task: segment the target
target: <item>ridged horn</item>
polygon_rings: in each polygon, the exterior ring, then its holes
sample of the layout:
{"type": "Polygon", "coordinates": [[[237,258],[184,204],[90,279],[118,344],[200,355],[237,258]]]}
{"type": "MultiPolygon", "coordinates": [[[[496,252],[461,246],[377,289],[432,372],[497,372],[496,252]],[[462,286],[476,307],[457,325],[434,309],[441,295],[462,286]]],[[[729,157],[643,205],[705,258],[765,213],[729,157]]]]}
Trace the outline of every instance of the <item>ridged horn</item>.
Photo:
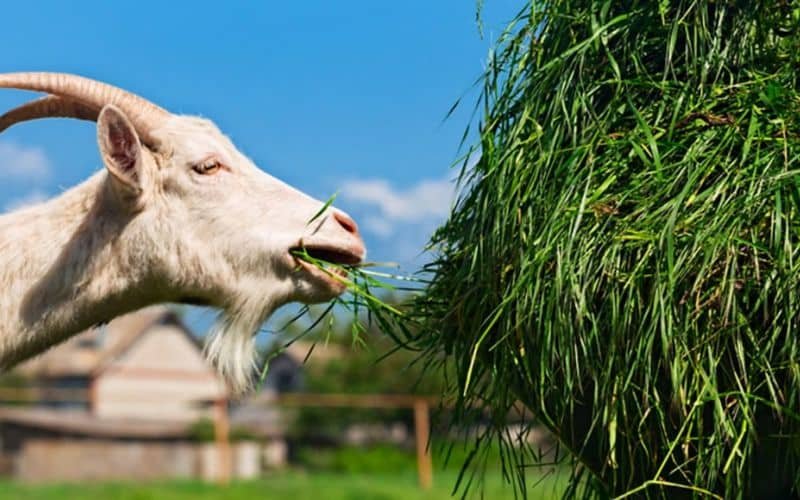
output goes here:
{"type": "Polygon", "coordinates": [[[31,101],[11,110],[0,116],[0,133],[18,123],[45,118],[58,117],[73,118],[90,121],[96,121],[100,110],[78,101],[60,96],[51,95],[31,101]]]}
{"type": "Polygon", "coordinates": [[[139,96],[114,86],[76,75],[60,73],[38,72],[25,72],[0,74],[0,88],[12,88],[44,92],[76,101],[98,110],[108,104],[113,104],[122,110],[134,126],[144,142],[152,145],[156,143],[150,132],[161,125],[170,115],[167,111],[139,96]]]}

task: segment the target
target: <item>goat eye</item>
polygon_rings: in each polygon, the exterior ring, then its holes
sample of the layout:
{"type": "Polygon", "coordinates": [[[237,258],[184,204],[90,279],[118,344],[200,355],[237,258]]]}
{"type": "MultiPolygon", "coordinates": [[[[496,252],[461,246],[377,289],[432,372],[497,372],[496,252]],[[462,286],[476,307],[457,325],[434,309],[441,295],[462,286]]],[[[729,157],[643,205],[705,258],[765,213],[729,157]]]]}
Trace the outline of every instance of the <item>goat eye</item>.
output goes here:
{"type": "Polygon", "coordinates": [[[221,163],[215,159],[210,159],[203,162],[194,165],[192,168],[196,173],[204,175],[208,175],[216,173],[221,167],[221,163]]]}

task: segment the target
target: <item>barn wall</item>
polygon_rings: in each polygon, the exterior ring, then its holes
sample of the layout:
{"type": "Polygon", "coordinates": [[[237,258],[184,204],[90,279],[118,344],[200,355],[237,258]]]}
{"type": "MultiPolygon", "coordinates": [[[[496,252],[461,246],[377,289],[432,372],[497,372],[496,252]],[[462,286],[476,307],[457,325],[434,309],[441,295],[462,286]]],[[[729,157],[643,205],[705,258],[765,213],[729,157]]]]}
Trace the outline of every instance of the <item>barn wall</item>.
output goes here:
{"type": "Polygon", "coordinates": [[[197,474],[197,445],[191,444],[95,441],[91,440],[33,440],[26,442],[16,459],[16,479],[31,482],[135,479],[139,480],[177,478],[190,478],[197,474]]]}
{"type": "Polygon", "coordinates": [[[167,324],[152,326],[144,333],[125,351],[123,355],[114,361],[114,367],[125,367],[162,369],[175,368],[184,371],[192,371],[206,373],[211,369],[198,348],[178,326],[167,324]]]}
{"type": "MultiPolygon", "coordinates": [[[[154,480],[200,478],[215,481],[220,475],[219,449],[214,444],[182,442],[151,442],[92,439],[27,440],[14,460],[14,478],[27,482],[137,480],[154,480]]],[[[238,479],[252,479],[259,476],[263,465],[273,466],[277,464],[264,464],[261,455],[266,446],[253,442],[240,442],[231,445],[231,476],[238,479]]]]}
{"type": "Polygon", "coordinates": [[[123,374],[109,374],[95,384],[95,400],[93,411],[99,418],[133,418],[166,421],[192,421],[204,416],[210,416],[210,410],[197,405],[198,401],[209,400],[220,397],[213,380],[171,378],[166,375],[161,378],[146,378],[139,376],[129,376],[123,374]]]}
{"type": "Polygon", "coordinates": [[[152,328],[129,348],[122,357],[116,360],[97,377],[93,385],[93,412],[100,417],[136,418],[183,421],[190,421],[210,414],[198,405],[203,401],[211,401],[225,396],[225,387],[208,365],[195,345],[177,328],[167,325],[152,328]]]}

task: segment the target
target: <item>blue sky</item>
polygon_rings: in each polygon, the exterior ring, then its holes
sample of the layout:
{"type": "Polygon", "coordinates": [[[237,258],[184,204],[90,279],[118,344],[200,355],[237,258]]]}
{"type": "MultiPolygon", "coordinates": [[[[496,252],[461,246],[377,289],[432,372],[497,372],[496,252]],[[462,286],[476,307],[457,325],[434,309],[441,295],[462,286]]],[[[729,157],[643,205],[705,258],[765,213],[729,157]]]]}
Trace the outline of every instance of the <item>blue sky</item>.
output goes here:
{"type": "MultiPolygon", "coordinates": [[[[262,169],[322,200],[339,191],[336,205],[351,213],[361,226],[372,259],[400,262],[407,273],[421,262],[417,257],[432,230],[446,217],[452,195],[453,161],[472,106],[465,106],[446,122],[442,120],[453,103],[465,94],[470,105],[470,88],[482,69],[491,42],[521,4],[513,0],[486,0],[484,9],[485,37],[481,39],[475,21],[474,0],[382,1],[318,1],[298,2],[254,2],[50,1],[4,2],[0,66],[2,72],[32,70],[72,72],[103,80],[142,95],[173,112],[203,115],[215,121],[262,169]]],[[[17,126],[0,135],[0,210],[56,195],[100,169],[93,124],[68,120],[46,120],[17,126]]],[[[30,93],[0,89],[0,109],[9,109],[31,97],[30,93]]]]}

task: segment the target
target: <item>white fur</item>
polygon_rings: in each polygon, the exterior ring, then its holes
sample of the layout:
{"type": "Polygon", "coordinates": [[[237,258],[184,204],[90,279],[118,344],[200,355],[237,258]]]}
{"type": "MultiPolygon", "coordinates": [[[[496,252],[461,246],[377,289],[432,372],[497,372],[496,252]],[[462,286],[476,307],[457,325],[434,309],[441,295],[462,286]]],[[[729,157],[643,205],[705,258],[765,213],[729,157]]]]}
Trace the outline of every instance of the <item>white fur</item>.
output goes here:
{"type": "Polygon", "coordinates": [[[155,151],[141,146],[137,182],[142,191],[131,194],[120,179],[102,141],[105,123],[102,114],[98,124],[103,158],[107,168],[53,200],[0,217],[0,282],[4,288],[0,301],[0,368],[7,368],[58,343],[83,329],[150,304],[195,299],[222,309],[206,352],[237,393],[249,389],[254,360],[253,336],[264,320],[277,308],[290,301],[315,302],[328,301],[342,291],[312,272],[298,271],[288,249],[301,243],[343,249],[363,257],[364,245],[358,233],[335,220],[345,215],[331,208],[312,224],[307,224],[322,204],[261,171],[247,158],[208,120],[176,115],[152,134],[161,142],[155,151]],[[219,158],[226,168],[212,175],[198,175],[191,167],[211,156],[219,158]]]}

